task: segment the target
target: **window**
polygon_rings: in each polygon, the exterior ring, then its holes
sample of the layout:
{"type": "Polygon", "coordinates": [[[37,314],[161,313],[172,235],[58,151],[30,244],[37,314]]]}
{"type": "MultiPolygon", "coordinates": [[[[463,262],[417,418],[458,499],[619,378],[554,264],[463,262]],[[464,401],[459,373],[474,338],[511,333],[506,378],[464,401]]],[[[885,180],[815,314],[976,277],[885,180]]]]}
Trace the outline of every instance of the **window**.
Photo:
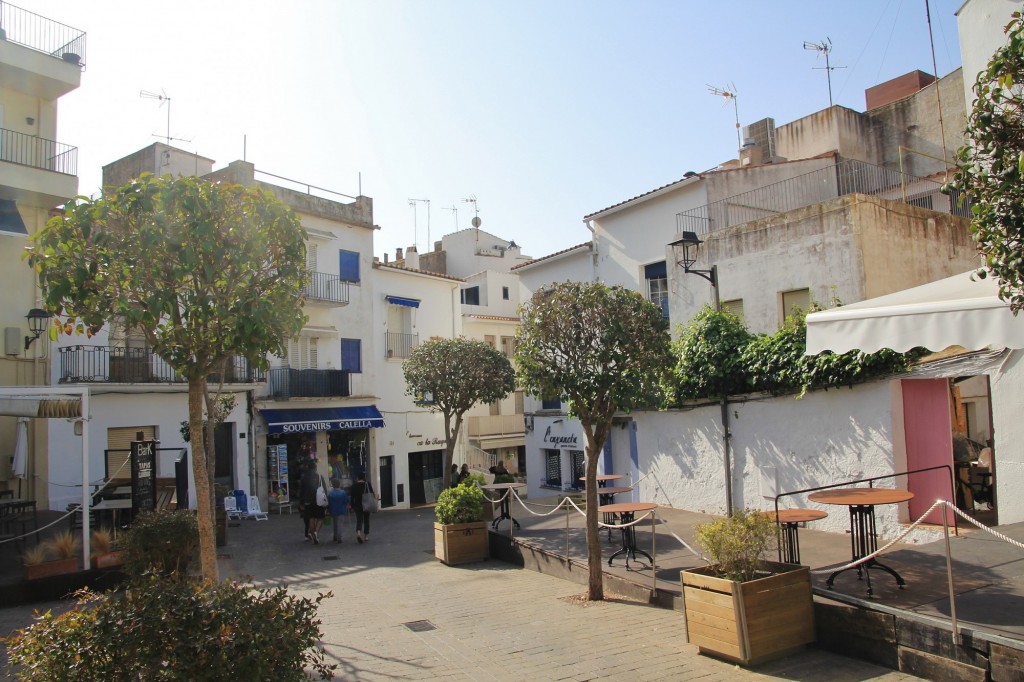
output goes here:
{"type": "Polygon", "coordinates": [[[555,398],[553,399],[546,399],[542,400],[542,410],[561,410],[561,402],[560,398],[555,398]]]}
{"type": "Polygon", "coordinates": [[[349,371],[353,373],[361,373],[361,339],[341,339],[341,369],[349,371]]]}
{"type": "Polygon", "coordinates": [[[552,486],[560,488],[562,484],[561,475],[561,454],[559,450],[545,450],[545,485],[552,486]]]}
{"type": "Polygon", "coordinates": [[[343,250],[339,250],[339,277],[342,281],[353,282],[360,282],[359,253],[343,250]]]}
{"type": "Polygon", "coordinates": [[[514,356],[515,344],[515,338],[513,337],[501,336],[501,353],[511,360],[514,356]]]}
{"type": "Polygon", "coordinates": [[[484,341],[493,348],[496,348],[496,337],[493,335],[484,335],[484,341]]]}
{"type": "Polygon", "coordinates": [[[514,406],[515,414],[524,414],[525,411],[524,406],[524,392],[520,390],[514,392],[514,406]]]}
{"type": "Polygon", "coordinates": [[[461,303],[467,305],[480,305],[479,290],[479,286],[472,287],[469,287],[461,290],[461,303]]]}
{"type": "Polygon", "coordinates": [[[298,336],[289,340],[285,360],[287,366],[293,369],[318,369],[318,352],[317,350],[318,338],[309,336],[298,336]]]}
{"type": "Polygon", "coordinates": [[[510,298],[510,294],[509,287],[503,285],[502,290],[502,296],[503,300],[509,300],[510,298]]]}
{"type": "Polygon", "coordinates": [[[570,487],[574,489],[579,489],[584,485],[582,480],[585,475],[584,452],[579,450],[574,450],[569,452],[571,465],[571,474],[570,487]]]}
{"type": "Polygon", "coordinates": [[[650,301],[661,309],[663,319],[669,319],[669,305],[667,271],[665,260],[660,262],[650,264],[644,267],[644,275],[647,286],[647,294],[650,301]]]}
{"type": "Polygon", "coordinates": [[[805,312],[809,309],[810,303],[810,293],[809,289],[801,289],[780,293],[780,299],[781,307],[780,324],[784,322],[786,318],[792,315],[795,308],[805,312]]]}
{"type": "Polygon", "coordinates": [[[721,308],[723,311],[731,313],[740,319],[742,323],[744,320],[743,299],[734,299],[727,301],[721,303],[721,308]]]}
{"type": "Polygon", "coordinates": [[[500,401],[496,401],[489,404],[489,412],[490,416],[499,416],[501,413],[500,405],[500,401]]]}

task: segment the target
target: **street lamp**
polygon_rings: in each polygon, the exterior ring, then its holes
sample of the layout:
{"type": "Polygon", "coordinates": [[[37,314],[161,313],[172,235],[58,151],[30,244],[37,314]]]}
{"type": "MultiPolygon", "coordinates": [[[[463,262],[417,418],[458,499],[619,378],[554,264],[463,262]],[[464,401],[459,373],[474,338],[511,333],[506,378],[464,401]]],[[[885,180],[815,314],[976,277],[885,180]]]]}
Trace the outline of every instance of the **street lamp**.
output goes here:
{"type": "Polygon", "coordinates": [[[24,342],[24,350],[27,351],[32,343],[46,330],[50,317],[46,311],[38,308],[32,308],[26,316],[32,336],[26,336],[24,342]]]}
{"type": "MultiPolygon", "coordinates": [[[[721,311],[717,265],[713,264],[708,270],[695,269],[691,267],[696,263],[700,245],[703,243],[694,232],[683,232],[680,239],[668,245],[672,247],[681,246],[683,250],[682,259],[676,262],[683,267],[684,273],[699,275],[711,283],[714,292],[715,312],[721,311]]],[[[722,396],[720,400],[721,412],[721,419],[723,427],[723,453],[725,488],[725,503],[727,515],[731,517],[733,513],[730,440],[731,436],[728,409],[728,396],[722,396]]]]}

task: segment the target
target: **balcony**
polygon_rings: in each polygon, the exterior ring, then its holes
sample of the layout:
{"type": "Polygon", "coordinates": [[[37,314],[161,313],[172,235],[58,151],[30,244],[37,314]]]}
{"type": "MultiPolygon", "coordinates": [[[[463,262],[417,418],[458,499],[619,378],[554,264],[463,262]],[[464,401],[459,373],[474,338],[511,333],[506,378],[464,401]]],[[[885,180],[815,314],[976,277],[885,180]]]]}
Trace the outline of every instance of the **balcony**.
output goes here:
{"type": "Polygon", "coordinates": [[[284,399],[307,397],[347,397],[351,395],[350,374],[349,370],[276,368],[269,371],[269,390],[271,398],[284,399]]]}
{"type": "Polygon", "coordinates": [[[77,173],[77,148],[66,144],[6,129],[0,128],[0,186],[5,188],[2,198],[38,207],[53,207],[76,195],[78,186],[77,173]]]}
{"type": "Polygon", "coordinates": [[[340,279],[338,275],[309,271],[307,284],[303,288],[303,294],[307,303],[323,305],[329,307],[338,307],[347,306],[349,302],[349,283],[340,279]]]}
{"type": "Polygon", "coordinates": [[[53,101],[79,86],[86,55],[86,33],[5,2],[0,4],[0,78],[7,87],[31,96],[53,101]]]}
{"type": "Polygon", "coordinates": [[[411,350],[418,345],[418,334],[412,334],[396,333],[386,332],[386,358],[407,358],[411,355],[411,350]]]}
{"type": "Polygon", "coordinates": [[[484,450],[492,450],[505,447],[517,447],[525,444],[525,432],[524,415],[520,414],[504,415],[472,416],[467,418],[467,434],[472,444],[484,450]]]}
{"type": "Polygon", "coordinates": [[[970,205],[965,201],[962,206],[959,198],[942,195],[940,183],[908,175],[898,171],[855,160],[844,160],[834,165],[765,186],[677,214],[677,232],[694,232],[699,236],[740,224],[809,206],[854,193],[872,195],[967,218],[971,217],[970,205]]]}
{"type": "MultiPolygon", "coordinates": [[[[186,384],[187,380],[162,359],[147,349],[100,346],[77,345],[58,348],[59,358],[59,369],[58,384],[80,383],[174,384],[186,384]]],[[[224,378],[224,383],[259,383],[265,381],[264,373],[254,368],[243,358],[234,358],[227,366],[224,378]]],[[[213,374],[207,379],[212,383],[220,383],[220,374],[213,374]]]]}

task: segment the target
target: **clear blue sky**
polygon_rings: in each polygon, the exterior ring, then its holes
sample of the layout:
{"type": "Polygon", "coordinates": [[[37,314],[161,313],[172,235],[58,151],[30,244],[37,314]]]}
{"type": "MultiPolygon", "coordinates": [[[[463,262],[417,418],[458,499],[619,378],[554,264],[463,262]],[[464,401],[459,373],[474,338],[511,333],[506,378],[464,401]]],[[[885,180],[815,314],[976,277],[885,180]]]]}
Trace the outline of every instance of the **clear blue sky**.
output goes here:
{"type": "MultiPolygon", "coordinates": [[[[832,90],[835,103],[863,111],[864,89],[915,69],[933,72],[923,0],[686,1],[524,0],[378,0],[103,2],[18,0],[18,6],[88,32],[87,63],[80,89],[60,101],[58,140],[79,147],[80,192],[87,195],[99,190],[101,166],[154,142],[167,131],[166,104],[139,97],[141,89],[170,96],[170,131],[175,145],[214,159],[218,168],[245,155],[261,170],[353,195],[361,191],[375,200],[376,256],[414,242],[414,213],[409,198],[430,198],[430,236],[433,241],[456,227],[468,228],[473,208],[461,199],[476,196],[484,229],[519,243],[528,255],[542,256],[589,239],[582,216],[734,157],[737,147],[733,102],[709,93],[708,86],[735,88],[741,125],[772,115],[779,125],[829,106],[824,60],[803,44],[831,38],[832,90]]],[[[937,69],[943,76],[961,64],[954,13],[962,0],[930,0],[937,69]]],[[[415,233],[421,252],[427,248],[427,208],[418,206],[415,233]]]]}

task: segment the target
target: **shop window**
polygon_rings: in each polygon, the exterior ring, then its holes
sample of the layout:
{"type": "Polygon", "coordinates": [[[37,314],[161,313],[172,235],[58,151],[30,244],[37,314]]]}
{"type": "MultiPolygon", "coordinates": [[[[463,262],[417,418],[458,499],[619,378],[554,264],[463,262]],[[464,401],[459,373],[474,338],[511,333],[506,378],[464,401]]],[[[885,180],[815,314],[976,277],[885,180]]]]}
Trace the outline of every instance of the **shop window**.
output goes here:
{"type": "Polygon", "coordinates": [[[570,487],[577,489],[581,488],[583,484],[582,480],[585,475],[584,452],[579,450],[570,451],[571,473],[570,487]]]}
{"type": "Polygon", "coordinates": [[[561,470],[561,452],[557,450],[545,450],[545,485],[553,487],[561,487],[562,483],[561,470]]]}

